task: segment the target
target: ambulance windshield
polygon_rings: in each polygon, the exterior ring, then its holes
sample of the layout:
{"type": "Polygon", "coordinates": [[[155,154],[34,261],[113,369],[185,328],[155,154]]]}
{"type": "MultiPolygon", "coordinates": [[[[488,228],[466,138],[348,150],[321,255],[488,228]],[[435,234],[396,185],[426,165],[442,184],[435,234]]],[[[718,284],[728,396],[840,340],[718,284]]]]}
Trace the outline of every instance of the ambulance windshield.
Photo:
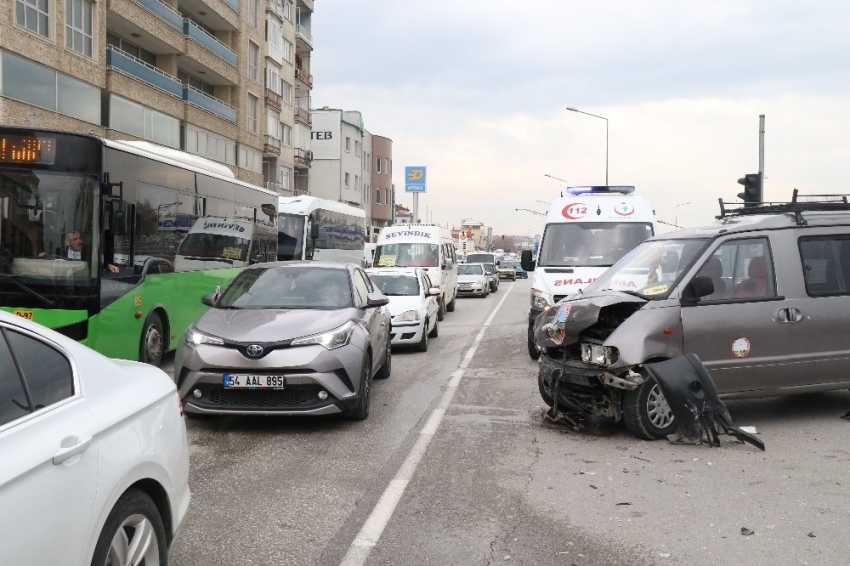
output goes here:
{"type": "Polygon", "coordinates": [[[541,244],[538,263],[539,267],[609,267],[642,242],[653,235],[652,223],[590,222],[570,223],[554,223],[547,225],[541,244]]]}

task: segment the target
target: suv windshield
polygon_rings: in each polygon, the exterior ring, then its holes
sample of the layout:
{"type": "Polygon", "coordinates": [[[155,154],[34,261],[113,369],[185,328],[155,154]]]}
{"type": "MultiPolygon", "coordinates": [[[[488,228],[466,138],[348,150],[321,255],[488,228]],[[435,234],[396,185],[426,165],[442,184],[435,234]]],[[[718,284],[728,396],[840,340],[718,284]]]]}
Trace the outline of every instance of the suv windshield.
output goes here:
{"type": "Polygon", "coordinates": [[[596,222],[592,223],[553,223],[546,227],[540,250],[538,265],[542,267],[597,266],[604,267],[611,266],[636,246],[653,235],[652,225],[648,223],[639,223],[596,222]]]}
{"type": "Polygon", "coordinates": [[[690,267],[708,243],[707,239],[690,239],[688,240],[657,240],[645,242],[630,252],[589,286],[583,290],[585,294],[606,290],[630,291],[650,299],[658,299],[665,298],[683,273],[690,267]]]}
{"type": "Polygon", "coordinates": [[[352,295],[347,272],[342,269],[286,266],[282,267],[249,269],[239,274],[224,293],[217,306],[221,308],[279,308],[284,309],[341,308],[352,306],[352,295]]]}
{"type": "Polygon", "coordinates": [[[489,275],[496,274],[497,272],[495,265],[491,263],[484,263],[483,265],[482,263],[485,272],[489,275]]]}

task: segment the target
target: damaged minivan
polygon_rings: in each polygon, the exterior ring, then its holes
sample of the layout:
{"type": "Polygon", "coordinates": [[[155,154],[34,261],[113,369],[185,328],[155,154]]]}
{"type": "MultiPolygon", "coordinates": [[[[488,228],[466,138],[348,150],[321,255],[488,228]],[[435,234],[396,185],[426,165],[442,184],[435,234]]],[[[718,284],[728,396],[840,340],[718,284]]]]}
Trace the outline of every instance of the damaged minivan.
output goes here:
{"type": "Polygon", "coordinates": [[[707,227],[677,231],[647,239],[586,288],[548,308],[536,319],[534,335],[541,353],[538,378],[540,394],[550,408],[549,416],[573,422],[585,415],[600,415],[622,420],[634,435],[648,439],[662,438],[676,431],[673,415],[660,389],[643,365],[696,353],[713,380],[722,399],[764,396],[850,388],[850,234],[850,206],[844,202],[797,202],[796,193],[792,203],[745,207],[731,212],[722,207],[718,223],[707,227]]]}

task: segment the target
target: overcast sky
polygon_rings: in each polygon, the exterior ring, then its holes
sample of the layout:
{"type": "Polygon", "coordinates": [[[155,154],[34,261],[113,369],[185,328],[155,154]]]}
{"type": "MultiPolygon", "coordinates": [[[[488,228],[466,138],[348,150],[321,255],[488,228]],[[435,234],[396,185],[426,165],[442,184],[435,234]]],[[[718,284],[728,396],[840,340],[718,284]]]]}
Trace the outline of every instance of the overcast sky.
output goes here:
{"type": "Polygon", "coordinates": [[[428,193],[420,197],[420,217],[430,212],[435,222],[459,225],[462,218],[472,217],[494,227],[494,234],[541,232],[543,218],[514,208],[543,210],[566,184],[544,176],[560,177],[572,185],[605,183],[606,121],[564,110],[569,106],[608,118],[609,184],[631,184],[652,201],[661,220],[691,227],[710,223],[719,210],[716,199],[733,200],[741,188],[736,179],[758,169],[758,115],[766,114],[765,200],[788,200],[793,188],[812,193],[850,192],[850,1],[784,0],[596,0],[588,3],[569,0],[357,0],[316,0],[312,26],[314,50],[311,61],[314,84],[312,106],[361,110],[368,131],[393,139],[394,180],[398,202],[410,206],[412,199],[404,191],[404,165],[428,166],[428,193]]]}

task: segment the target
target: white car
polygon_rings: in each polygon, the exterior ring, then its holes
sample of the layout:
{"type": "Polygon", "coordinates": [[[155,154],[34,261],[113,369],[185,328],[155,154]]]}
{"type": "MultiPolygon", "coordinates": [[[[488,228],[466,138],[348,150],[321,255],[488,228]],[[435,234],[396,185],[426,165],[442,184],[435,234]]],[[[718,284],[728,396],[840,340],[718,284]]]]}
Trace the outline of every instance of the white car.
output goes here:
{"type": "Polygon", "coordinates": [[[440,290],[433,285],[426,271],[421,268],[375,268],[366,270],[371,280],[389,300],[388,308],[392,317],[391,345],[415,345],[418,351],[427,351],[429,338],[437,337],[439,332],[439,304],[440,290]]]}
{"type": "Polygon", "coordinates": [[[482,263],[471,263],[458,266],[458,292],[459,296],[470,295],[476,295],[480,297],[488,297],[491,285],[489,278],[482,263]]]}
{"type": "Polygon", "coordinates": [[[98,565],[167,563],[167,551],[186,515],[190,500],[188,443],[182,409],[173,381],[160,369],[136,362],[112,360],[58,333],[14,315],[0,311],[0,521],[0,561],[4,564],[98,565]]]}

